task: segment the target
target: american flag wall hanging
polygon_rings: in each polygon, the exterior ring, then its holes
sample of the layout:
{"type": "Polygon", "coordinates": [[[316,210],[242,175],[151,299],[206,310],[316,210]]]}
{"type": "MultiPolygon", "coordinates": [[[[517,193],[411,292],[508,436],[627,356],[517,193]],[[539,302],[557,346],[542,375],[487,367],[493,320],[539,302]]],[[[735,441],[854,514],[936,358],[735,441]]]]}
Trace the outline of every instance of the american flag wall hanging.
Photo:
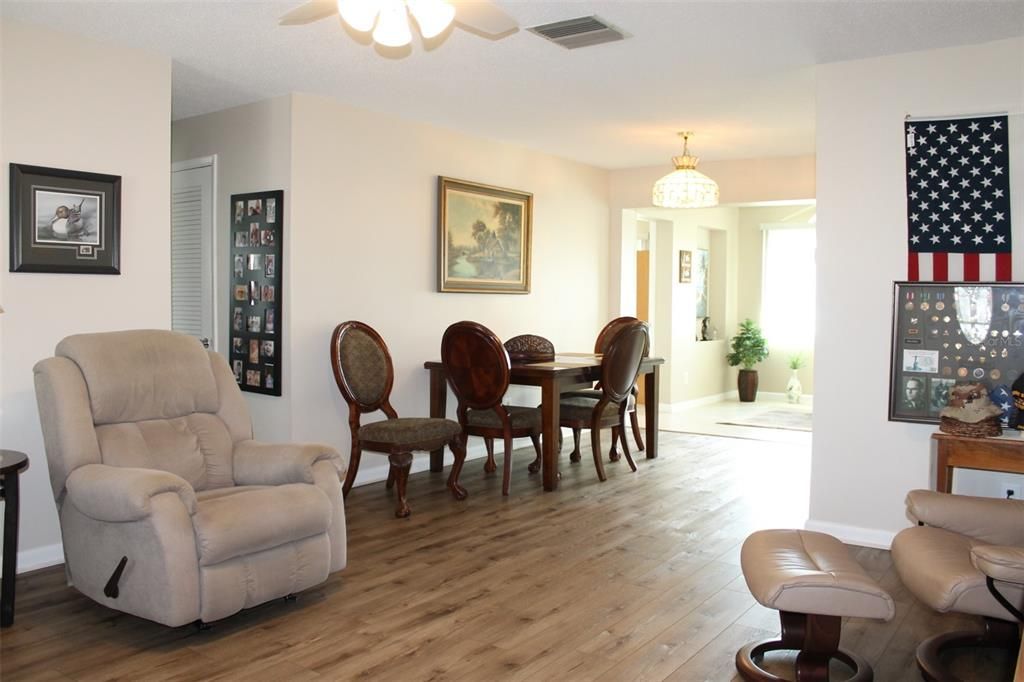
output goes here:
{"type": "Polygon", "coordinates": [[[1008,281],[1012,280],[1009,178],[1008,117],[1004,115],[979,116],[929,120],[915,119],[905,121],[908,230],[908,281],[1008,281]]]}

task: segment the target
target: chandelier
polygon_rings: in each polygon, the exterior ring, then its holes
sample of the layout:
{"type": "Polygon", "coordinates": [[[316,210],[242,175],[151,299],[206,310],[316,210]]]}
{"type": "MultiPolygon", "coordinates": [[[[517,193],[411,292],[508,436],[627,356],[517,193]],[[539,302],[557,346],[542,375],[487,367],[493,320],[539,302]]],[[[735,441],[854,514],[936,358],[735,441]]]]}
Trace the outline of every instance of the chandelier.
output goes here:
{"type": "Polygon", "coordinates": [[[672,157],[676,170],[660,178],[654,185],[652,193],[652,201],[655,206],[669,208],[691,208],[712,207],[719,204],[719,189],[717,183],[696,169],[700,159],[688,153],[688,138],[693,132],[679,132],[679,136],[684,139],[683,155],[672,157]]]}
{"type": "Polygon", "coordinates": [[[337,0],[339,14],[352,29],[364,33],[373,30],[372,37],[376,43],[390,47],[401,47],[409,44],[412,39],[409,18],[409,13],[414,18],[422,36],[427,39],[437,36],[450,25],[455,15],[455,8],[444,0],[337,0]]]}

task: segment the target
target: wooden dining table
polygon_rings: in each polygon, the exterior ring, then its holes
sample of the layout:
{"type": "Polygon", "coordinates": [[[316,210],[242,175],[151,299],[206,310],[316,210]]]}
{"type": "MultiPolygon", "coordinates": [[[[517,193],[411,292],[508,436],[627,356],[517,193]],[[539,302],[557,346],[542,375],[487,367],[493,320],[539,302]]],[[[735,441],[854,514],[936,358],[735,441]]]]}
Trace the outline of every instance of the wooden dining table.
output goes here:
{"type": "MultiPolygon", "coordinates": [[[[560,419],[560,397],[562,393],[588,387],[600,378],[601,355],[590,353],[558,353],[553,361],[512,365],[511,370],[511,384],[539,386],[541,390],[542,432],[542,477],[544,490],[552,491],[558,488],[558,467],[560,419]]],[[[657,458],[657,446],[660,367],[665,359],[657,357],[644,357],[640,369],[642,379],[645,408],[646,444],[645,451],[647,460],[657,458]]],[[[440,361],[428,361],[423,364],[430,373],[430,417],[445,417],[447,408],[447,379],[444,367],[440,361]]],[[[443,448],[430,452],[430,471],[441,471],[443,467],[443,448]]]]}

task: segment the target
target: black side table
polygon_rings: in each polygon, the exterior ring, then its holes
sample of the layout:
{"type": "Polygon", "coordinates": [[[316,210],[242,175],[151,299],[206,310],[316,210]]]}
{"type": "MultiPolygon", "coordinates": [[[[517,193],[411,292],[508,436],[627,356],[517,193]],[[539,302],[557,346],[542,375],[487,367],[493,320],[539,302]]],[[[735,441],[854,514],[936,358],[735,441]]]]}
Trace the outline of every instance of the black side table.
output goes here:
{"type": "Polygon", "coordinates": [[[29,460],[26,454],[18,451],[0,449],[0,499],[4,500],[2,578],[0,582],[0,627],[8,627],[13,625],[18,531],[19,527],[19,474],[28,467],[29,460]]]}

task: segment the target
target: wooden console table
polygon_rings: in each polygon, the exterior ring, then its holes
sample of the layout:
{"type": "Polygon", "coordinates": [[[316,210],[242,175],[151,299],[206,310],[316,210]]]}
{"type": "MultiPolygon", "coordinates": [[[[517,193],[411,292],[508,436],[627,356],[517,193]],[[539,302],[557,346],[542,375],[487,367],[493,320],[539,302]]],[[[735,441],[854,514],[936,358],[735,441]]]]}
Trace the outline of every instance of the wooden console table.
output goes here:
{"type": "Polygon", "coordinates": [[[1024,439],[1019,437],[1005,438],[971,438],[942,433],[934,433],[931,438],[937,442],[936,491],[952,493],[953,471],[954,467],[991,471],[1000,471],[1024,475],[1024,439]]]}
{"type": "Polygon", "coordinates": [[[8,627],[13,624],[16,573],[16,566],[19,520],[19,475],[28,465],[28,458],[24,453],[12,450],[0,449],[0,497],[4,502],[3,529],[3,543],[2,576],[0,576],[0,627],[8,627]]]}

